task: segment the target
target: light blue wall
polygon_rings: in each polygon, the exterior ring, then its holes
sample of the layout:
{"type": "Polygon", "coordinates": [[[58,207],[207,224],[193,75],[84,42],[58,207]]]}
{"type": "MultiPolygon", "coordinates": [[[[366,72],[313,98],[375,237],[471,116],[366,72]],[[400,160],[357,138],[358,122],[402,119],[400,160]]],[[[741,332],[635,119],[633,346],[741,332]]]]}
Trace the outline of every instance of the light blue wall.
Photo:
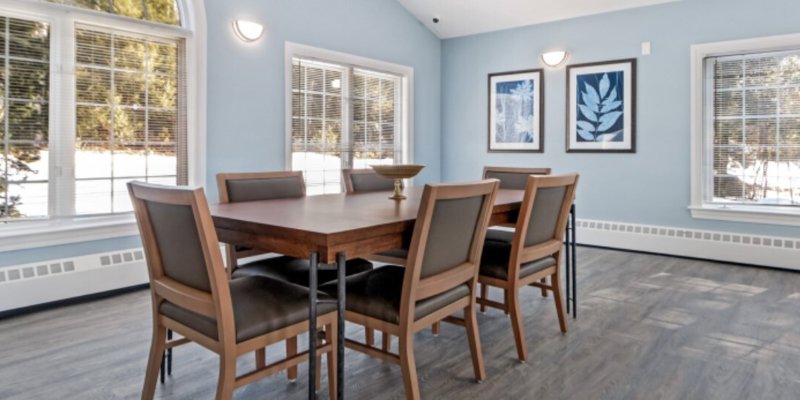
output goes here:
{"type": "MultiPolygon", "coordinates": [[[[427,166],[419,178],[419,182],[440,181],[440,157],[441,41],[394,0],[205,0],[208,35],[207,195],[210,201],[216,201],[215,174],[221,171],[284,170],[284,42],[289,41],[409,66],[414,68],[414,160],[427,166]],[[265,34],[257,43],[245,44],[234,36],[231,23],[238,18],[257,20],[265,26],[265,34]]],[[[141,243],[137,236],[67,245],[0,253],[0,267],[44,260],[138,247],[141,243]]]]}
{"type": "Polygon", "coordinates": [[[440,181],[440,157],[441,41],[422,25],[395,0],[302,0],[283,1],[243,0],[238,1],[206,0],[209,19],[208,150],[208,191],[215,194],[214,175],[219,171],[281,170],[285,166],[284,93],[284,42],[289,41],[414,67],[414,161],[427,165],[420,175],[419,182],[440,181]],[[266,28],[265,36],[254,45],[245,45],[233,35],[230,25],[235,18],[250,18],[262,22],[266,28]]]}
{"type": "Polygon", "coordinates": [[[577,204],[580,218],[795,237],[800,237],[800,229],[780,226],[714,222],[692,219],[687,208],[690,201],[690,70],[689,53],[691,44],[800,32],[796,16],[800,14],[800,0],[684,0],[675,3],[599,15],[443,41],[442,53],[443,111],[442,159],[443,179],[449,181],[473,179],[479,176],[484,165],[549,166],[557,172],[578,172],[581,176],[577,204]],[[564,68],[545,71],[545,154],[487,153],[487,73],[541,67],[538,54],[555,48],[567,49],[570,53],[570,64],[638,57],[637,154],[567,154],[565,150],[565,72],[564,68]],[[652,41],[653,55],[640,56],[640,44],[644,41],[652,41]]]}

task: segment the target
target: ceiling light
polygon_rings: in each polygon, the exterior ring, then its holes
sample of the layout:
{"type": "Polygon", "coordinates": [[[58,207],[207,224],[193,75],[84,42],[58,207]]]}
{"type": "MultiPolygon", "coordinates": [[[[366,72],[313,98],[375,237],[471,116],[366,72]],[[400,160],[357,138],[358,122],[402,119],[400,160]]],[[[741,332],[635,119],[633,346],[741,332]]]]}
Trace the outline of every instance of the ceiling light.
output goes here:
{"type": "Polygon", "coordinates": [[[235,33],[238,37],[244,41],[249,42],[255,41],[261,37],[263,33],[264,29],[263,25],[255,22],[244,20],[235,20],[233,24],[235,33]]]}
{"type": "Polygon", "coordinates": [[[565,61],[567,56],[567,52],[562,50],[553,51],[547,52],[541,54],[542,61],[549,67],[556,67],[560,65],[565,61]]]}

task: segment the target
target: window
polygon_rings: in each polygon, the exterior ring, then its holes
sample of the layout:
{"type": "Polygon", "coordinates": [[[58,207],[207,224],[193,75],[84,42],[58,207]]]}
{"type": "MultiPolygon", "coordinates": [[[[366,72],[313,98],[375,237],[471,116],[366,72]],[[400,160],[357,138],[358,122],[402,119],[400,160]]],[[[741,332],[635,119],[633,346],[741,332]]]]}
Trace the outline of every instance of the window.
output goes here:
{"type": "Polygon", "coordinates": [[[63,5],[19,3],[26,9],[26,17],[16,18],[13,10],[0,10],[0,104],[5,112],[0,124],[0,222],[34,219],[59,219],[90,215],[107,215],[128,212],[132,209],[125,184],[132,179],[172,185],[188,183],[187,136],[187,69],[185,64],[187,32],[173,25],[181,26],[176,0],[53,0],[49,2],[131,17],[130,21],[108,20],[109,16],[79,11],[63,13],[63,5]],[[137,19],[149,21],[146,27],[137,19]]]}
{"type": "MultiPolygon", "coordinates": [[[[742,220],[742,217],[731,217],[730,212],[800,215],[800,40],[767,38],[759,45],[757,41],[694,46],[695,61],[702,67],[701,84],[695,83],[696,94],[702,89],[702,121],[695,120],[695,143],[700,161],[693,167],[697,186],[693,186],[693,214],[700,217],[709,217],[708,210],[725,212],[724,219],[742,220]],[[776,40],[789,46],[782,49],[772,45],[776,40]]],[[[790,219],[784,218],[777,223],[790,223],[790,219]]],[[[745,220],[755,220],[751,215],[745,220]]]]}
{"type": "Polygon", "coordinates": [[[329,59],[291,55],[290,114],[289,151],[290,169],[304,171],[308,194],[336,193],[342,191],[341,172],[342,168],[366,168],[370,165],[400,163],[407,160],[407,129],[404,116],[405,101],[404,96],[408,71],[396,68],[392,71],[357,64],[358,60],[346,60],[338,53],[326,53],[329,59]]]}

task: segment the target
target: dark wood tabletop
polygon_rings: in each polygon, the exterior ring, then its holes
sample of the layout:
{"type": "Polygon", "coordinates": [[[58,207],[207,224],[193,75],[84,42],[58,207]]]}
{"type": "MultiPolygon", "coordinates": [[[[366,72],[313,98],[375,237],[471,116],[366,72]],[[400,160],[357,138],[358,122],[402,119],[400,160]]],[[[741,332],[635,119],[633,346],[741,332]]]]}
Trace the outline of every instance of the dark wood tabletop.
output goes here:
{"type": "MultiPolygon", "coordinates": [[[[409,199],[398,201],[388,199],[390,192],[380,192],[349,194],[332,194],[297,198],[210,205],[211,212],[220,241],[303,258],[307,257],[314,251],[319,252],[321,263],[333,263],[337,252],[345,252],[347,259],[361,257],[402,246],[403,232],[412,230],[424,187],[407,187],[404,192],[409,199]]],[[[524,191],[500,189],[497,194],[491,224],[496,224],[513,221],[521,202],[524,191]]]]}

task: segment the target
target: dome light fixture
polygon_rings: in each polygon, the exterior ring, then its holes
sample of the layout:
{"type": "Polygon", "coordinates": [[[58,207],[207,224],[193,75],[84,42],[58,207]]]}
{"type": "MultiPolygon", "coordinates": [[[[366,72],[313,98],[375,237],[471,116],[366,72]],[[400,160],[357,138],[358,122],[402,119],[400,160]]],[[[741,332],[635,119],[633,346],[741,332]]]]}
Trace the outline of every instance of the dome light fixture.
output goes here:
{"type": "Polygon", "coordinates": [[[564,63],[567,57],[567,52],[562,50],[553,51],[542,53],[541,56],[542,61],[549,67],[557,67],[564,63]]]}
{"type": "Polygon", "coordinates": [[[264,29],[263,25],[256,22],[245,20],[235,20],[233,24],[234,30],[237,36],[242,40],[246,42],[252,42],[257,40],[263,35],[264,29]]]}

